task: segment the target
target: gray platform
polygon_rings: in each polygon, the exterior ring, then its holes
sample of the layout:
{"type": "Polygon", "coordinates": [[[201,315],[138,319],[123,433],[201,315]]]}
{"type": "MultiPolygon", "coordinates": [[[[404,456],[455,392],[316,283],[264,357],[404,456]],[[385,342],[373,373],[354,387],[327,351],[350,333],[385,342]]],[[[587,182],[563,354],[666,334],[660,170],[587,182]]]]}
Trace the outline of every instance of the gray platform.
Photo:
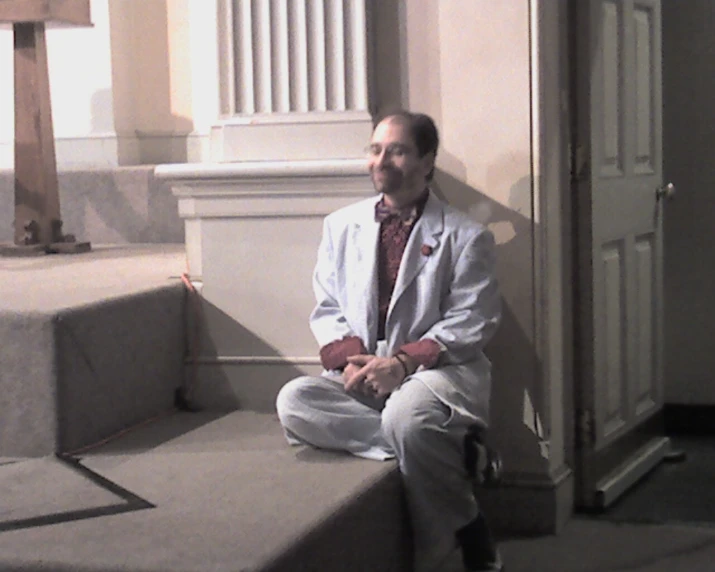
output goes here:
{"type": "MultiPolygon", "coordinates": [[[[159,572],[255,571],[409,571],[410,551],[400,479],[394,463],[368,461],[343,454],[287,446],[275,415],[239,411],[226,415],[179,413],[167,416],[84,455],[81,464],[152,505],[121,513],[88,512],[86,517],[43,525],[41,517],[29,526],[0,532],[0,570],[55,570],[159,572]]],[[[24,493],[29,505],[37,495],[30,487],[24,493]]],[[[4,471],[9,471],[12,465],[0,466],[0,486],[4,471]]],[[[0,531],[2,527],[2,504],[0,500],[0,531]]],[[[68,491],[57,483],[57,492],[68,491]]]]}
{"type": "Polygon", "coordinates": [[[0,457],[42,456],[58,451],[69,451],[98,441],[117,431],[172,407],[174,391],[183,381],[184,337],[184,289],[180,281],[185,259],[183,245],[134,246],[95,248],[94,252],[77,255],[56,255],[27,258],[0,258],[0,457]]]}

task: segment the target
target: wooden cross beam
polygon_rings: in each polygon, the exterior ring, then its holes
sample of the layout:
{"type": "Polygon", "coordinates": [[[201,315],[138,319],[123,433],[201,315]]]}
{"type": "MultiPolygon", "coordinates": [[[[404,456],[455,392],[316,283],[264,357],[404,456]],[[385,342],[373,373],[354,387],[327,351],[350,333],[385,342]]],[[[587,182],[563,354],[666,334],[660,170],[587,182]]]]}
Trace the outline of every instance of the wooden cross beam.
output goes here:
{"type": "Polygon", "coordinates": [[[91,26],[89,0],[0,0],[0,23],[12,23],[14,38],[15,168],[15,197],[14,246],[1,248],[0,254],[13,255],[52,253],[73,253],[90,251],[89,242],[77,243],[72,235],[62,235],[62,227],[51,106],[45,30],[46,23],[83,26],[91,26]]]}

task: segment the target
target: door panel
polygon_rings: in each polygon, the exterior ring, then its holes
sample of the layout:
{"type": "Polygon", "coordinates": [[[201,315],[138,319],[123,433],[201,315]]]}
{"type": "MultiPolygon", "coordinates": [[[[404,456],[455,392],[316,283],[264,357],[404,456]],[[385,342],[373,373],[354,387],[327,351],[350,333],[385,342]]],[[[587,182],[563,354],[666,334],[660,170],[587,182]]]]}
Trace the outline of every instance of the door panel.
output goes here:
{"type": "Polygon", "coordinates": [[[592,507],[610,501],[646,471],[660,461],[669,444],[662,434],[662,305],[662,203],[656,199],[656,189],[662,185],[661,63],[660,0],[576,0],[573,5],[578,26],[575,41],[576,145],[581,162],[576,177],[577,293],[577,339],[578,351],[576,405],[578,413],[578,503],[592,507]]]}

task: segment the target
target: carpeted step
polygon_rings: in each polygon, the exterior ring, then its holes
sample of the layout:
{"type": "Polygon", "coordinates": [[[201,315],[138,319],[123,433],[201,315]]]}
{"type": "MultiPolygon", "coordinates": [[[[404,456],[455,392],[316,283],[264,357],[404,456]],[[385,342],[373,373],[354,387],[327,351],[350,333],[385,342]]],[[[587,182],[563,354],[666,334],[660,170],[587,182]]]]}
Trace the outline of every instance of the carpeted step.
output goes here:
{"type": "Polygon", "coordinates": [[[185,292],[180,280],[185,258],[182,245],[162,247],[99,247],[87,254],[0,259],[0,457],[38,457],[60,451],[70,451],[96,442],[126,427],[172,408],[174,391],[182,383],[184,351],[184,318],[185,292]]]}
{"type": "MultiPolygon", "coordinates": [[[[346,454],[288,446],[275,415],[238,411],[225,415],[174,413],[78,458],[81,465],[145,502],[132,511],[102,514],[99,500],[95,513],[74,519],[38,521],[0,532],[0,569],[5,571],[162,572],[195,572],[404,571],[410,570],[410,550],[400,478],[395,463],[363,460],[346,454]]],[[[34,498],[32,490],[25,490],[29,502],[34,498]]]]}

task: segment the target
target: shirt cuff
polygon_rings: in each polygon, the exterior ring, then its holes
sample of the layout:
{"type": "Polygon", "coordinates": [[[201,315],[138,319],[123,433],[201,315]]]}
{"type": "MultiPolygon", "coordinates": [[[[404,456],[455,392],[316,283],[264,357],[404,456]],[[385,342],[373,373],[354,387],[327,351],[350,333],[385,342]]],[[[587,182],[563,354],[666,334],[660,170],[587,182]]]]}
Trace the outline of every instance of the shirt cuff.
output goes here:
{"type": "Polygon", "coordinates": [[[341,339],[333,341],[327,344],[320,349],[320,359],[323,366],[326,370],[342,370],[347,364],[347,358],[354,355],[367,354],[367,350],[359,337],[355,336],[349,336],[341,339]]]}
{"type": "Polygon", "coordinates": [[[423,339],[416,342],[412,342],[404,345],[399,348],[398,353],[402,353],[408,356],[417,362],[421,366],[427,369],[433,368],[437,364],[441,351],[441,346],[435,341],[431,339],[423,339]]]}

